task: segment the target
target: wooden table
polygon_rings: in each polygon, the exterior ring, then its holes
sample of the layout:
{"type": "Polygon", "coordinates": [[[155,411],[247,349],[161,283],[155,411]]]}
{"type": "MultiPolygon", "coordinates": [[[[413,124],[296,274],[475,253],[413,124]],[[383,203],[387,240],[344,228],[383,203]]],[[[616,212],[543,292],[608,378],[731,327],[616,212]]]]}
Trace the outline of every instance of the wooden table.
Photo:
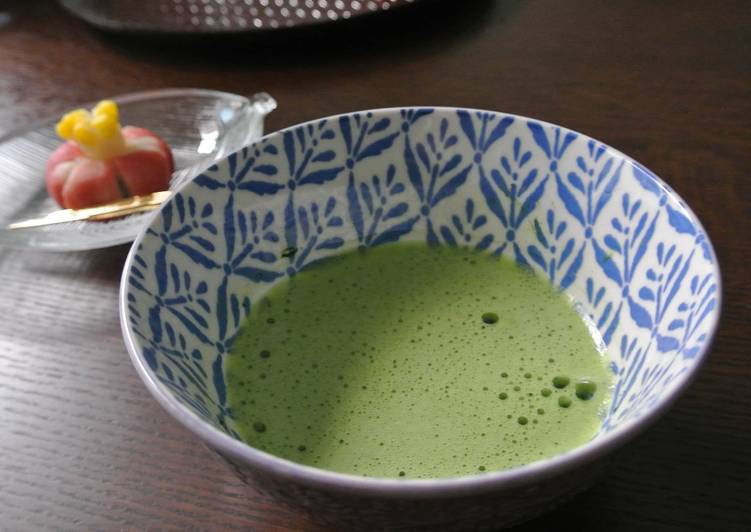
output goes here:
{"type": "MultiPolygon", "coordinates": [[[[443,104],[502,110],[548,120],[586,133],[628,153],[666,179],[698,213],[715,245],[724,276],[724,317],[711,355],[695,384],[657,426],[621,453],[615,469],[597,487],[550,515],[524,526],[523,530],[547,530],[561,523],[577,524],[581,530],[751,530],[751,326],[751,9],[747,1],[556,0],[437,2],[390,17],[316,31],[217,41],[178,42],[107,36],[92,30],[49,1],[6,1],[0,5],[0,133],[82,102],[118,93],[170,86],[206,87],[247,94],[265,89],[279,100],[279,109],[268,118],[268,131],[316,117],[357,109],[414,104],[443,104]]],[[[310,522],[242,484],[154,402],[135,374],[122,343],[117,312],[117,291],[127,246],[93,252],[57,254],[0,249],[0,530],[54,529],[313,529],[310,522]]]]}

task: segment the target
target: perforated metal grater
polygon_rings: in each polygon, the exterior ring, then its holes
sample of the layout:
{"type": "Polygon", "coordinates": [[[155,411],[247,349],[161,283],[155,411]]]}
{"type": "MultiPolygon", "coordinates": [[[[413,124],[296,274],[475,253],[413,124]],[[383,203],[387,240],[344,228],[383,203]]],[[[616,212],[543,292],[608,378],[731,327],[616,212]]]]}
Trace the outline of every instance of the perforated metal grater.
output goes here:
{"type": "Polygon", "coordinates": [[[251,31],[262,31],[288,27],[305,26],[336,21],[397,8],[412,4],[416,0],[151,0],[147,2],[124,0],[60,0],[61,4],[72,13],[89,23],[100,28],[113,31],[173,33],[233,33],[251,31]]]}

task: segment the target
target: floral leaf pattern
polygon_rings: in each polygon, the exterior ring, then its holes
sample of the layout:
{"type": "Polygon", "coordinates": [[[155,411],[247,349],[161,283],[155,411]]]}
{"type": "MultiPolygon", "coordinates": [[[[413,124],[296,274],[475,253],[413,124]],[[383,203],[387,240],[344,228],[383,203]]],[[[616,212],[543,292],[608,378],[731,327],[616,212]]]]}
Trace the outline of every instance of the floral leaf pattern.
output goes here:
{"type": "Polygon", "coordinates": [[[605,433],[642,414],[693,369],[711,338],[719,307],[719,277],[711,246],[704,230],[681,200],[649,171],[598,142],[562,128],[517,117],[481,111],[422,108],[407,108],[350,114],[314,121],[265,137],[204,171],[162,208],[132,253],[127,276],[125,319],[145,364],[167,390],[200,416],[236,437],[222,369],[238,327],[271,284],[295,275],[332,254],[404,240],[420,240],[433,245],[461,246],[508,257],[534,270],[574,298],[601,338],[615,382],[612,402],[601,430],[605,433]]]}

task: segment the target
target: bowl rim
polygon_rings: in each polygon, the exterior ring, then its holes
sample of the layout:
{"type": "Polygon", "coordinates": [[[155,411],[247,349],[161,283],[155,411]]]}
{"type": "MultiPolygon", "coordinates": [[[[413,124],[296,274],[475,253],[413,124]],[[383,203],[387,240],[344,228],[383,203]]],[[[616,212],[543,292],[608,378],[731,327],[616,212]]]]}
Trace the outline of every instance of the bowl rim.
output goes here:
{"type": "MultiPolygon", "coordinates": [[[[718,286],[717,295],[718,303],[711,316],[712,320],[705,345],[694,357],[696,362],[681,378],[677,386],[641,417],[629,420],[610,432],[564,453],[517,467],[473,475],[432,479],[400,479],[363,477],[321,469],[293,462],[254,448],[229,436],[201,418],[181,403],[156,380],[137,346],[136,339],[129,326],[127,295],[129,290],[128,277],[138,248],[150,225],[158,217],[156,213],[140,231],[130,250],[123,268],[119,297],[120,320],[124,341],[134,367],[148,390],[161,406],[182,425],[215,450],[226,457],[289,482],[329,491],[389,499],[423,499],[468,496],[533,484],[563,474],[607,455],[642,433],[667,411],[692,383],[705,362],[716,335],[722,311],[722,279],[716,253],[707,232],[690,206],[668,185],[652,171],[618,150],[587,135],[553,123],[517,114],[471,108],[446,106],[405,106],[368,109],[343,113],[309,120],[267,134],[250,144],[251,146],[288,131],[316,123],[323,119],[331,120],[363,113],[393,113],[405,110],[429,109],[446,112],[467,111],[507,116],[524,121],[534,121],[546,126],[559,128],[596,141],[613,154],[644,170],[666,193],[681,204],[704,234],[714,259],[712,267],[718,286]]],[[[188,182],[177,190],[182,190],[192,182],[188,182]]],[[[157,212],[166,207],[166,201],[157,212]]]]}

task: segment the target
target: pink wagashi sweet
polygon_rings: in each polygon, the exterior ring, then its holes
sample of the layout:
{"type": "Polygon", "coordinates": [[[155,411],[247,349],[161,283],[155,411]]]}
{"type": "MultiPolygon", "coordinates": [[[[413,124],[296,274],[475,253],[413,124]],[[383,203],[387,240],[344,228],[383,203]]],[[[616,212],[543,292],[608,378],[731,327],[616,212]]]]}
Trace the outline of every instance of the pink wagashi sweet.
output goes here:
{"type": "Polygon", "coordinates": [[[79,109],[65,114],[56,127],[57,134],[66,141],[51,154],[46,167],[45,176],[48,192],[64,208],[78,209],[111,202],[134,195],[142,195],[168,189],[174,166],[172,153],[166,142],[147,129],[131,126],[120,127],[117,104],[106,99],[90,111],[79,109]]]}

